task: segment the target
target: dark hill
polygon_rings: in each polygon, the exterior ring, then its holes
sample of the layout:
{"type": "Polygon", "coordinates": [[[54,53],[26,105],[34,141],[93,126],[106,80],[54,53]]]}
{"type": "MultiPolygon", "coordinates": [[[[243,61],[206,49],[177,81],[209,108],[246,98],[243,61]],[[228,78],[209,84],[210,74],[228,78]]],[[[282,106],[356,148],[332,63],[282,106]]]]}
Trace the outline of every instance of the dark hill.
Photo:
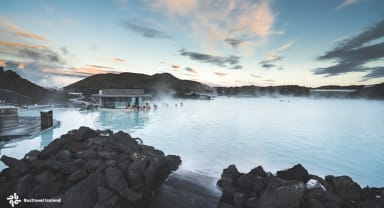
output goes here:
{"type": "Polygon", "coordinates": [[[149,75],[133,73],[122,73],[118,74],[99,74],[91,76],[72,84],[63,88],[67,91],[81,92],[87,95],[98,93],[98,89],[116,89],[135,88],[139,88],[144,89],[146,93],[151,93],[155,95],[166,94],[186,93],[193,92],[204,93],[211,92],[211,88],[209,86],[202,84],[198,82],[187,80],[181,80],[167,73],[157,74],[151,76],[149,75]]]}
{"type": "Polygon", "coordinates": [[[363,98],[374,99],[384,99],[384,83],[380,83],[382,84],[377,84],[369,86],[365,86],[365,87],[358,90],[357,90],[350,95],[353,97],[363,98]]]}
{"type": "Polygon", "coordinates": [[[15,72],[10,70],[4,71],[4,67],[0,67],[0,100],[5,100],[6,103],[17,104],[37,104],[62,102],[64,100],[62,95],[56,91],[52,91],[37,85],[21,77],[15,72]]]}
{"type": "Polygon", "coordinates": [[[6,103],[19,104],[24,104],[31,103],[31,98],[15,92],[10,90],[2,89],[0,89],[0,99],[2,103],[3,99],[6,103]]]}
{"type": "Polygon", "coordinates": [[[313,89],[319,89],[336,90],[359,90],[365,87],[365,85],[353,85],[345,86],[331,85],[327,85],[325,86],[321,86],[313,89]]]}

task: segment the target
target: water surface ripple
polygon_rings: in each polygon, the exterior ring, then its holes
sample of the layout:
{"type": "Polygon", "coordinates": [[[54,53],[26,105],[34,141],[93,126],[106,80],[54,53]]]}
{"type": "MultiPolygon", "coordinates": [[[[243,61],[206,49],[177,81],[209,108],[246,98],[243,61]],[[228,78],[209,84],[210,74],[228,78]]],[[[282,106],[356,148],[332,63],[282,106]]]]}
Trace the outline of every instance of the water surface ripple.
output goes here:
{"type": "MultiPolygon", "coordinates": [[[[101,110],[93,112],[83,113],[79,112],[75,109],[54,109],[54,118],[61,121],[60,128],[45,132],[41,135],[31,139],[19,140],[4,144],[0,148],[1,153],[19,158],[32,149],[40,149],[46,145],[52,140],[72,129],[84,126],[101,129],[123,130],[129,132],[135,137],[141,137],[146,144],[152,145],[168,154],[180,154],[183,160],[182,168],[188,170],[195,171],[216,177],[220,176],[222,169],[231,164],[236,164],[241,171],[247,171],[257,165],[262,165],[265,169],[275,171],[300,163],[312,173],[322,176],[329,174],[350,176],[362,185],[379,186],[384,186],[384,101],[378,101],[335,99],[275,98],[218,98],[211,101],[183,101],[184,106],[175,108],[173,104],[181,102],[174,100],[168,100],[169,108],[165,107],[161,102],[157,102],[160,109],[146,113],[128,113],[124,110],[101,110]]],[[[38,115],[38,112],[24,112],[23,115],[38,115]]]]}

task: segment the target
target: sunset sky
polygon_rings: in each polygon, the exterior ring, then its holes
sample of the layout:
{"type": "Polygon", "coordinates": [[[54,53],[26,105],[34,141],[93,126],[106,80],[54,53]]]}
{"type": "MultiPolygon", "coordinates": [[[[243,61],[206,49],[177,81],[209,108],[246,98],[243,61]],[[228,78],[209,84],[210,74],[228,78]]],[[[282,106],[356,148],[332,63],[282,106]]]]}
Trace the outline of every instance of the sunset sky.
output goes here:
{"type": "Polygon", "coordinates": [[[97,0],[90,1],[67,0],[2,0],[0,10],[0,64],[37,84],[48,87],[62,87],[93,74],[129,72],[151,74],[168,72],[179,78],[193,80],[215,86],[257,85],[261,86],[294,84],[314,87],[324,85],[376,84],[384,81],[384,0],[320,0],[316,1],[300,0],[97,0]]]}

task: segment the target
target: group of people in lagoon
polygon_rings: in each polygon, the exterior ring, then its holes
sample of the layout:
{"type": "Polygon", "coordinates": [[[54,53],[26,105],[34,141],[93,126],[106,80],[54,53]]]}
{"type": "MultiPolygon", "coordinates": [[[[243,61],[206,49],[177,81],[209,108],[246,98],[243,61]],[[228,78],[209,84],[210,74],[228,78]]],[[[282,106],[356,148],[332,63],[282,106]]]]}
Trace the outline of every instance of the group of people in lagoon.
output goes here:
{"type": "MultiPolygon", "coordinates": [[[[127,108],[126,108],[128,112],[134,111],[135,112],[141,111],[145,112],[150,110],[151,109],[151,105],[147,102],[142,106],[140,106],[137,104],[130,106],[132,105],[128,104],[127,108]]],[[[153,104],[153,109],[155,110],[159,109],[158,108],[157,104],[153,104]]],[[[163,103],[163,107],[164,106],[168,108],[169,106],[169,104],[167,103],[163,103]]],[[[183,103],[181,101],[180,103],[180,107],[183,107],[183,103]]],[[[178,105],[176,102],[175,107],[179,106],[178,105]]]]}
{"type": "MultiPolygon", "coordinates": [[[[145,104],[146,105],[140,106],[137,104],[130,106],[132,105],[128,104],[127,108],[126,108],[128,112],[134,111],[137,112],[141,110],[143,111],[147,111],[151,109],[151,107],[147,101],[145,104]]],[[[155,110],[157,109],[157,105],[155,104],[153,104],[154,111],[155,110]]]]}

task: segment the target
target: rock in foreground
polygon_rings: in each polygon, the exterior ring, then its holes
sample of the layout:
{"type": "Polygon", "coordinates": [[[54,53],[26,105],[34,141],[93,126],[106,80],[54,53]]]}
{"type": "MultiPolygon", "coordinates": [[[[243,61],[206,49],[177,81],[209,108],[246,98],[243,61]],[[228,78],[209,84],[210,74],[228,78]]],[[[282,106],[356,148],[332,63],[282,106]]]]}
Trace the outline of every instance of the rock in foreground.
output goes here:
{"type": "Polygon", "coordinates": [[[166,181],[162,185],[156,192],[150,204],[149,208],[217,208],[218,203],[220,198],[221,192],[214,184],[217,179],[209,176],[200,174],[195,172],[191,172],[186,170],[179,170],[168,177],[166,181]]]}
{"type": "Polygon", "coordinates": [[[256,167],[249,172],[245,174],[238,171],[235,165],[230,165],[228,168],[224,169],[220,179],[217,184],[224,190],[219,203],[219,208],[384,208],[384,188],[372,188],[368,187],[362,188],[348,176],[326,176],[325,179],[311,174],[300,164],[286,170],[278,171],[276,175],[265,172],[261,166],[256,167]]]}
{"type": "Polygon", "coordinates": [[[1,159],[9,168],[4,169],[0,174],[0,197],[2,201],[13,193],[17,193],[21,199],[51,198],[61,199],[61,203],[39,203],[28,204],[28,207],[46,207],[46,206],[70,208],[82,207],[86,208],[121,207],[146,207],[153,195],[154,190],[165,180],[172,171],[176,170],[181,163],[180,157],[172,155],[165,156],[163,152],[152,147],[139,144],[140,139],[132,138],[129,134],[122,132],[113,133],[112,131],[96,131],[86,127],[82,127],[77,130],[73,130],[53,141],[41,151],[34,150],[25,155],[24,159],[18,160],[4,155],[1,159]]]}

